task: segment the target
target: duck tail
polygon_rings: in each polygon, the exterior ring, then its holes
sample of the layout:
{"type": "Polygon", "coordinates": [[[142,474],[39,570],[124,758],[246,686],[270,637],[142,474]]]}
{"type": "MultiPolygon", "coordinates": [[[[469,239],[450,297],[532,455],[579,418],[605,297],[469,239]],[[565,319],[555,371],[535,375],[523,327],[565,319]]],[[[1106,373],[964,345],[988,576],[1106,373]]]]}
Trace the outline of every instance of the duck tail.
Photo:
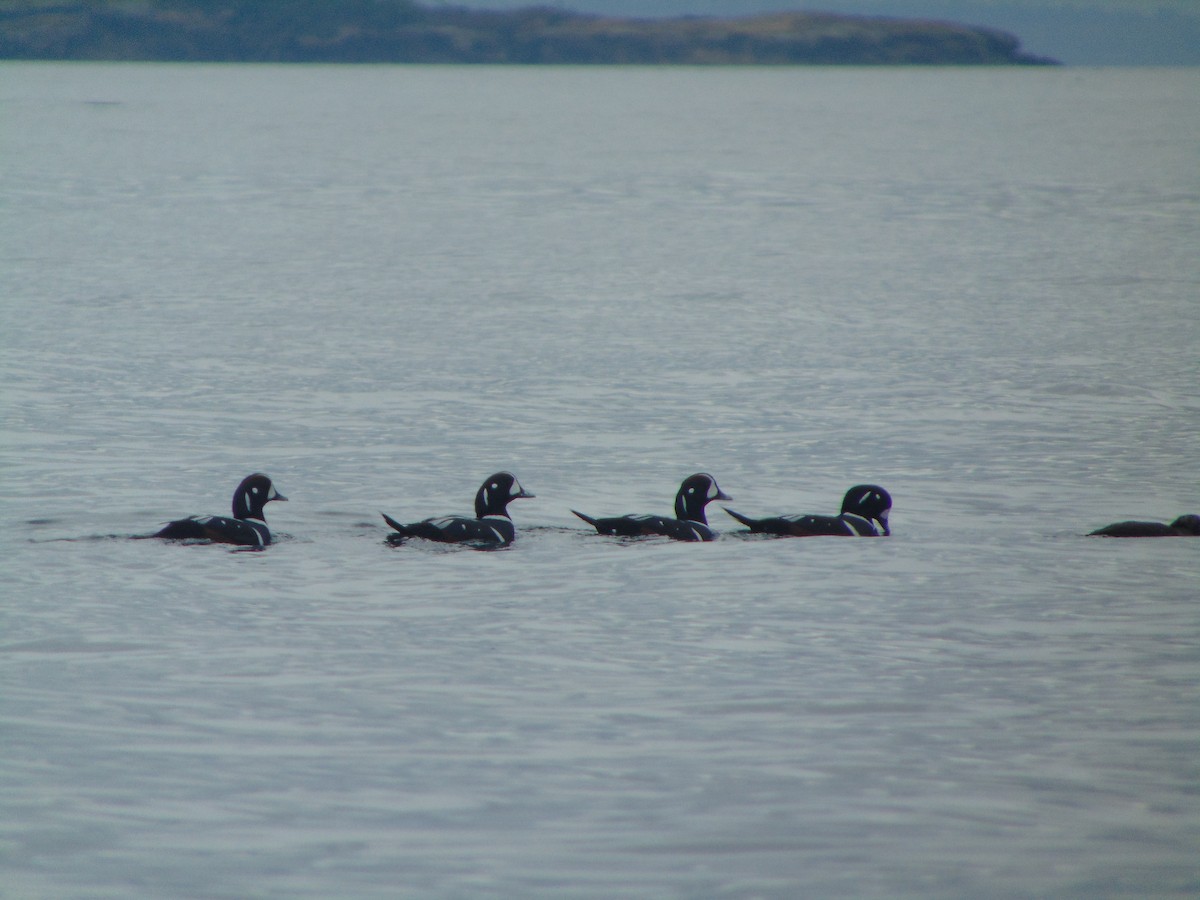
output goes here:
{"type": "Polygon", "coordinates": [[[406,527],[393,519],[386,514],[381,512],[382,517],[389,526],[401,535],[406,537],[411,536],[412,532],[406,527]]]}
{"type": "Polygon", "coordinates": [[[757,530],[757,521],[734,511],[727,507],[722,507],[730,516],[753,530],[757,530]]]}
{"type": "Polygon", "coordinates": [[[596,519],[576,510],[572,509],[570,511],[578,517],[599,530],[598,523],[596,519]]]}

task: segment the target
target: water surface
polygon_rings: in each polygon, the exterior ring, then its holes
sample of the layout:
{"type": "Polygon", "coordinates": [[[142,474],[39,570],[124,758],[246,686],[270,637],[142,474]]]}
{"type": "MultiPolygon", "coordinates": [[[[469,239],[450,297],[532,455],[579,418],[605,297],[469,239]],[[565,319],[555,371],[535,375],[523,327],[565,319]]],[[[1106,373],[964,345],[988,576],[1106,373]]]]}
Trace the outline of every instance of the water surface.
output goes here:
{"type": "Polygon", "coordinates": [[[1198,542],[1088,540],[1086,531],[1115,520],[1197,513],[1200,75],[1194,70],[693,70],[4,64],[0,69],[0,366],[4,387],[0,735],[0,893],[17,897],[1121,897],[1193,897],[1200,891],[1198,542]],[[571,513],[667,512],[679,481],[710,470],[743,513],[833,512],[848,485],[875,481],[894,494],[893,538],[877,541],[748,539],[715,507],[718,543],[626,542],[587,534],[571,513]],[[512,505],[519,541],[496,553],[385,544],[380,509],[403,520],[467,510],[480,480],[509,468],[539,497],[512,505]],[[267,507],[279,542],[263,554],[127,540],[182,514],[226,512],[234,485],[253,470],[267,470],[291,501],[267,507]]]}

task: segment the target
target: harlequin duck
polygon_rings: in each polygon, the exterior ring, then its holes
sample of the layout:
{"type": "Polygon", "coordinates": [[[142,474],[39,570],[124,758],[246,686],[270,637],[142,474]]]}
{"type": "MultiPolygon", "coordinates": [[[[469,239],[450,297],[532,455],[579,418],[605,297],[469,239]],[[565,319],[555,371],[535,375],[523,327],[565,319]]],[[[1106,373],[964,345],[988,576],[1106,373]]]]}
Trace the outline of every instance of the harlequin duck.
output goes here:
{"type": "Polygon", "coordinates": [[[462,543],[493,547],[507,545],[515,539],[515,527],[507,511],[507,504],[514,499],[531,498],[536,496],[524,490],[512,473],[499,472],[487,479],[477,492],[475,499],[475,518],[460,516],[436,517],[405,525],[382,513],[384,519],[397,533],[388,535],[388,543],[398,544],[412,536],[443,543],[462,543]]]}
{"type": "Polygon", "coordinates": [[[1179,517],[1169,524],[1155,522],[1127,521],[1111,524],[1090,533],[1091,536],[1126,537],[1126,538],[1149,537],[1200,536],[1200,515],[1188,514],[1179,517]]]}
{"type": "Polygon", "coordinates": [[[245,478],[235,491],[232,501],[232,518],[220,516],[196,516],[170,522],[151,537],[178,540],[205,540],[216,543],[224,543],[261,548],[271,544],[272,537],[265,520],[264,505],[272,500],[287,501],[286,497],[279,493],[268,476],[257,473],[245,478]]]}
{"type": "Polygon", "coordinates": [[[857,485],[846,492],[839,516],[806,515],[796,514],[754,520],[725,507],[727,513],[750,528],[751,532],[790,536],[890,536],[888,518],[893,501],[886,490],[874,485],[857,485]]]}
{"type": "Polygon", "coordinates": [[[713,541],[718,535],[706,522],[705,506],[712,500],[728,500],[732,498],[722,492],[711,474],[697,473],[684,480],[680,487],[675,500],[675,518],[644,514],[636,514],[606,518],[594,518],[575,510],[570,510],[577,516],[592,525],[601,534],[625,536],[663,535],[679,541],[713,541]]]}

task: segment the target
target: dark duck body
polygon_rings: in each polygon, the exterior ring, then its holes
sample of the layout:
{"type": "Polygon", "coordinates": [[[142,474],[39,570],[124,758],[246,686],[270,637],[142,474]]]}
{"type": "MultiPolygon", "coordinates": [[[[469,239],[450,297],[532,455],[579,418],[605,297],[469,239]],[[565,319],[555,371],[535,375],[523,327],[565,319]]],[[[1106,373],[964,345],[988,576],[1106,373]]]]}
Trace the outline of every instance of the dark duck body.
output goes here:
{"type": "Polygon", "coordinates": [[[395,533],[388,535],[388,543],[398,544],[414,536],[441,543],[459,543],[490,547],[504,546],[515,540],[515,527],[507,511],[507,504],[512,500],[536,496],[525,491],[512,473],[501,472],[493,475],[482,484],[475,497],[475,517],[457,516],[436,517],[409,524],[402,524],[383,513],[383,518],[395,533]]]}
{"type": "Polygon", "coordinates": [[[211,542],[262,548],[272,543],[272,537],[265,520],[264,505],[273,500],[287,501],[286,497],[279,493],[268,476],[258,473],[249,476],[240,483],[233,496],[232,505],[232,517],[214,516],[196,516],[170,522],[152,537],[176,540],[205,540],[211,542]]]}
{"type": "Polygon", "coordinates": [[[758,519],[750,518],[725,507],[727,513],[749,528],[751,532],[800,537],[813,536],[890,536],[888,518],[893,500],[885,489],[874,485],[857,485],[845,493],[840,514],[835,516],[797,514],[758,519]]]}
{"type": "Polygon", "coordinates": [[[718,535],[707,523],[705,508],[712,500],[727,500],[732,499],[722,492],[713,477],[705,473],[697,473],[686,479],[681,485],[675,500],[675,518],[648,514],[633,514],[616,517],[595,518],[575,510],[570,511],[594,527],[600,534],[630,537],[657,535],[690,542],[714,540],[718,535]]]}
{"type": "Polygon", "coordinates": [[[1089,535],[1096,536],[1135,538],[1142,537],[1151,537],[1200,536],[1200,515],[1182,515],[1169,524],[1155,522],[1133,521],[1118,522],[1093,531],[1089,535]]]}

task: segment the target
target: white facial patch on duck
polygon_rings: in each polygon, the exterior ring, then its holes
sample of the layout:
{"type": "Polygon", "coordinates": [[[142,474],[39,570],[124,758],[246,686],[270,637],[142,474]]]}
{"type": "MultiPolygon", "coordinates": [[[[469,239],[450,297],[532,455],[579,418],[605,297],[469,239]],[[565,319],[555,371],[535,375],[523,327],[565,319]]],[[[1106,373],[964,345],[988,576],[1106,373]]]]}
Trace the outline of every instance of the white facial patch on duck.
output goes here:
{"type": "Polygon", "coordinates": [[[707,500],[712,500],[717,498],[720,492],[718,487],[715,481],[709,481],[709,489],[707,495],[707,500]]]}

